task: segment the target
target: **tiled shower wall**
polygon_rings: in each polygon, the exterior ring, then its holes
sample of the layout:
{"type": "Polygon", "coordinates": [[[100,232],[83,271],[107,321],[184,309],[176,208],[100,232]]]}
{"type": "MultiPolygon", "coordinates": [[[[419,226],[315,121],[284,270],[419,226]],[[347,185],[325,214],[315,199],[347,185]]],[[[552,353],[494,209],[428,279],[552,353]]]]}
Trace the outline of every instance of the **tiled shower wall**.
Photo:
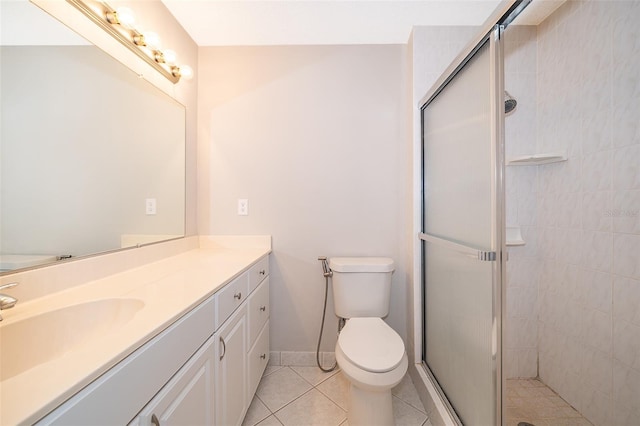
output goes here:
{"type": "MultiPolygon", "coordinates": [[[[538,350],[537,346],[538,284],[537,232],[536,227],[537,195],[536,190],[537,166],[507,166],[506,171],[506,226],[520,226],[526,245],[519,247],[509,247],[509,260],[507,264],[507,320],[505,342],[506,375],[510,378],[532,378],[537,376],[538,350]]],[[[535,153],[536,149],[536,26],[513,26],[508,28],[505,39],[505,88],[518,102],[516,109],[505,117],[505,155],[507,159],[535,153]]]]}
{"type": "Polygon", "coordinates": [[[640,414],[640,236],[640,10],[639,1],[569,1],[537,28],[537,152],[568,151],[568,162],[537,166],[537,195],[538,257],[540,261],[538,329],[539,371],[540,378],[596,425],[637,425],[640,414]]]}

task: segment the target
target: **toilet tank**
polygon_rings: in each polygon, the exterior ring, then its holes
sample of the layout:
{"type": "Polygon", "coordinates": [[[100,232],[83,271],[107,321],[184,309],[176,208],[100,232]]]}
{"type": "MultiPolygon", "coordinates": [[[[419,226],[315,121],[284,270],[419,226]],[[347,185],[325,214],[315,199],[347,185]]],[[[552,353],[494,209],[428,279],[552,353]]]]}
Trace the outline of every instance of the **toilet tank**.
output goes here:
{"type": "Polygon", "coordinates": [[[335,313],[341,318],[368,317],[383,317],[387,316],[389,309],[391,278],[394,268],[394,263],[392,259],[383,257],[337,257],[330,259],[329,266],[333,272],[332,283],[335,313]]]}

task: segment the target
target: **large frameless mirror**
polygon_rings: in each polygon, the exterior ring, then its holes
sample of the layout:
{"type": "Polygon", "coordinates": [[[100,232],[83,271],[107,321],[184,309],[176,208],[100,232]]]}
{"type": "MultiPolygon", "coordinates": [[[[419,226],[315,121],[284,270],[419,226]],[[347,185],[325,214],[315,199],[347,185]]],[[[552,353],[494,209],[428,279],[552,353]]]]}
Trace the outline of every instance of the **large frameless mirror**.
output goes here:
{"type": "Polygon", "coordinates": [[[185,206],[185,108],[160,90],[29,2],[22,1],[1,1],[0,92],[0,274],[67,259],[150,243],[184,236],[185,206]]]}

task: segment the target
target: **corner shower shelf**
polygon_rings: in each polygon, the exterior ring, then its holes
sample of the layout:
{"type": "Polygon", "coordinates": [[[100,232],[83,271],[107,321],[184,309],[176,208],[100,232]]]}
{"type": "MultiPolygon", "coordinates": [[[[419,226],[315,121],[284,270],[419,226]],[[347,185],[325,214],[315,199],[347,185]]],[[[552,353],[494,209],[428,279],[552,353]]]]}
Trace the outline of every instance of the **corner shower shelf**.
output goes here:
{"type": "Polygon", "coordinates": [[[567,161],[567,157],[566,153],[544,153],[540,154],[537,154],[521,156],[512,158],[507,161],[506,165],[539,165],[553,163],[558,162],[567,161]]]}
{"type": "Polygon", "coordinates": [[[522,237],[521,231],[520,227],[512,227],[506,226],[506,246],[523,246],[526,244],[522,237]]]}

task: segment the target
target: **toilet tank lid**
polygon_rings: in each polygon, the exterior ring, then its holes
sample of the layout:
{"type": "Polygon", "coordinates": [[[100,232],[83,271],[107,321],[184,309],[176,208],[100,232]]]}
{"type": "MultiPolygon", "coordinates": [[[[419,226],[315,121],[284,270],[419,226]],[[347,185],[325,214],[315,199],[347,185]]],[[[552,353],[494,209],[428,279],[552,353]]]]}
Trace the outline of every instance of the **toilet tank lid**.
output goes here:
{"type": "Polygon", "coordinates": [[[392,272],[394,269],[394,263],[393,259],[385,257],[336,257],[331,259],[330,257],[329,266],[333,271],[342,272],[392,272]]]}

